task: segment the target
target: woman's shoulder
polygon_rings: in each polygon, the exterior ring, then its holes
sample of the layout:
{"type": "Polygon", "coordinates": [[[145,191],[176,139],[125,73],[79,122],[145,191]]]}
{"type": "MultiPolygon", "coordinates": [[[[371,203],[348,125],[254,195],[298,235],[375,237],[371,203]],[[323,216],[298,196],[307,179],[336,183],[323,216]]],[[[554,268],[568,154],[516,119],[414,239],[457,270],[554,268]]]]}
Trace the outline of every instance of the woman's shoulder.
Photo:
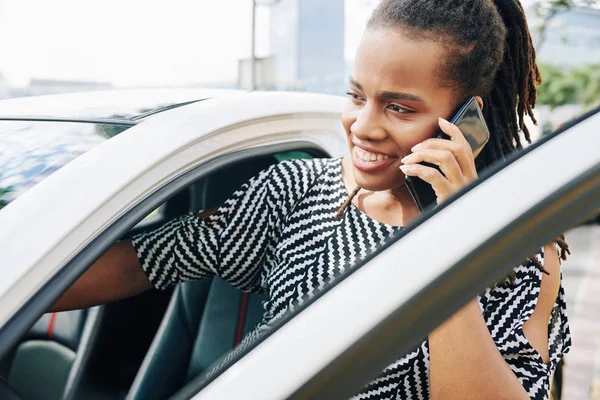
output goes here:
{"type": "Polygon", "coordinates": [[[331,174],[340,169],[341,158],[315,158],[313,159],[291,159],[282,161],[272,166],[263,172],[263,178],[273,179],[283,185],[288,184],[297,185],[303,183],[314,182],[322,176],[331,174]]]}
{"type": "Polygon", "coordinates": [[[279,204],[294,204],[304,197],[310,190],[324,180],[331,179],[332,175],[339,174],[341,161],[340,158],[326,158],[316,159],[290,159],[284,160],[272,165],[253,177],[234,194],[234,198],[251,194],[255,196],[258,193],[269,194],[270,201],[279,204]]]}

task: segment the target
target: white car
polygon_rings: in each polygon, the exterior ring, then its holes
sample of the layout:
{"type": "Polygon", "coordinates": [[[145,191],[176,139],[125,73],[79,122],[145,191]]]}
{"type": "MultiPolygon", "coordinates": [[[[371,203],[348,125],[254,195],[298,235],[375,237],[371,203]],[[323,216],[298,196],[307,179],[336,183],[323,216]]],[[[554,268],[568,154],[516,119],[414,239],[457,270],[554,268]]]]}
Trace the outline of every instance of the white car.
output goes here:
{"type": "MultiPolygon", "coordinates": [[[[107,398],[151,399],[164,397],[212,399],[348,398],[388,364],[411,350],[413,344],[476,294],[538,248],[600,207],[600,116],[598,109],[489,171],[449,202],[421,218],[398,240],[349,273],[242,354],[209,378],[204,373],[237,343],[260,317],[260,295],[244,295],[217,279],[180,284],[171,292],[150,292],[134,298],[91,309],[42,316],[48,306],[114,242],[188,212],[216,207],[242,182],[270,164],[294,157],[337,157],[347,154],[345,135],[339,121],[344,98],[300,93],[234,93],[197,95],[169,103],[167,108],[141,118],[104,115],[59,115],[66,110],[30,111],[47,115],[25,116],[26,100],[19,106],[0,107],[0,143],[12,143],[2,124],[11,124],[10,135],[20,135],[17,124],[64,126],[82,123],[96,133],[102,124],[119,130],[110,140],[80,139],[88,146],[71,152],[66,164],[41,178],[29,164],[11,165],[12,170],[35,172],[11,174],[12,181],[0,175],[0,189],[5,184],[5,205],[0,211],[0,373],[0,398],[107,398]],[[403,258],[406,267],[397,268],[393,260],[403,258]],[[425,251],[434,241],[440,252],[425,251]]],[[[2,172],[12,156],[0,155],[2,172]]],[[[28,145],[13,146],[15,154],[28,145]]]]}

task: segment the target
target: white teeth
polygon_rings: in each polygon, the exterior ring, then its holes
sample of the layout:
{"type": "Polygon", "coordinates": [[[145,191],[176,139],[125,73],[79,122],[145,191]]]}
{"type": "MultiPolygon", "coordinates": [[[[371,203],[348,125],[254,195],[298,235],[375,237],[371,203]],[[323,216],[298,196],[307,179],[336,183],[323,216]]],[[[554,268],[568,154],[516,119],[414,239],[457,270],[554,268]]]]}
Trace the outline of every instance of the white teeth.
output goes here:
{"type": "Polygon", "coordinates": [[[367,162],[380,161],[386,160],[390,158],[390,156],[379,153],[372,153],[359,148],[357,148],[357,154],[360,159],[367,162]]]}

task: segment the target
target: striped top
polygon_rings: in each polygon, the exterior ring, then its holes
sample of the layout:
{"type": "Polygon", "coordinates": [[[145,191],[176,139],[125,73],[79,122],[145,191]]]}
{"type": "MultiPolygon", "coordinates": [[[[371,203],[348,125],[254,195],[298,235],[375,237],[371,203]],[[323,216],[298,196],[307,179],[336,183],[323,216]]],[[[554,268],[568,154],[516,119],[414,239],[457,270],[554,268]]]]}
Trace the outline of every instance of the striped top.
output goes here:
{"type": "MultiPolygon", "coordinates": [[[[348,195],[341,177],[341,158],[285,161],[262,172],[241,187],[209,218],[200,218],[194,213],[176,219],[155,230],[133,237],[133,243],[144,270],[155,288],[162,289],[180,282],[216,275],[243,291],[267,293],[269,298],[264,304],[264,318],[244,340],[240,348],[250,343],[276,320],[308,299],[331,282],[345,270],[351,268],[403,229],[375,221],[351,204],[341,218],[335,220],[334,215],[348,195]]],[[[478,296],[479,304],[491,335],[503,357],[533,399],[547,399],[549,394],[549,379],[551,372],[571,345],[562,283],[549,323],[550,364],[546,365],[524,336],[522,325],[533,313],[540,291],[541,273],[535,266],[524,264],[515,268],[516,278],[513,283],[488,289],[478,296]]],[[[429,358],[428,343],[425,337],[423,342],[410,353],[386,368],[377,379],[365,386],[355,399],[429,399],[429,358]]],[[[543,251],[536,256],[543,262],[543,251]]]]}

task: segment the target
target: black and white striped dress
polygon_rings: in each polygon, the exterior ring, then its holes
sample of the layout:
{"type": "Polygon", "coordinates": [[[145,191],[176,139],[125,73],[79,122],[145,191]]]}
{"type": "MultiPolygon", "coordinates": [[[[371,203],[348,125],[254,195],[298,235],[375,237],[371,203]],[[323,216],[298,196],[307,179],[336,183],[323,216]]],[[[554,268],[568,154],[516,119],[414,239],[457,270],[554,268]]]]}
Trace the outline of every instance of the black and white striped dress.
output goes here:
{"type": "MultiPolygon", "coordinates": [[[[155,287],[161,289],[185,281],[217,275],[243,291],[266,292],[269,296],[262,321],[246,340],[254,338],[274,321],[319,291],[343,271],[365,257],[402,229],[375,221],[351,204],[341,219],[335,219],[334,215],[348,195],[341,178],[341,159],[284,161],[267,169],[244,185],[213,215],[205,220],[191,214],[172,221],[153,231],[134,237],[133,243],[145,271],[155,287]]],[[[521,265],[516,268],[516,279],[514,283],[486,290],[477,298],[491,334],[500,352],[532,398],[543,399],[548,398],[550,373],[571,345],[562,284],[549,323],[550,364],[546,365],[525,338],[522,327],[534,310],[540,289],[541,273],[535,266],[521,265]]],[[[428,399],[429,358],[428,343],[425,339],[416,349],[384,370],[379,378],[369,384],[357,395],[356,399],[428,399]]],[[[542,252],[537,256],[543,260],[542,252]]]]}

